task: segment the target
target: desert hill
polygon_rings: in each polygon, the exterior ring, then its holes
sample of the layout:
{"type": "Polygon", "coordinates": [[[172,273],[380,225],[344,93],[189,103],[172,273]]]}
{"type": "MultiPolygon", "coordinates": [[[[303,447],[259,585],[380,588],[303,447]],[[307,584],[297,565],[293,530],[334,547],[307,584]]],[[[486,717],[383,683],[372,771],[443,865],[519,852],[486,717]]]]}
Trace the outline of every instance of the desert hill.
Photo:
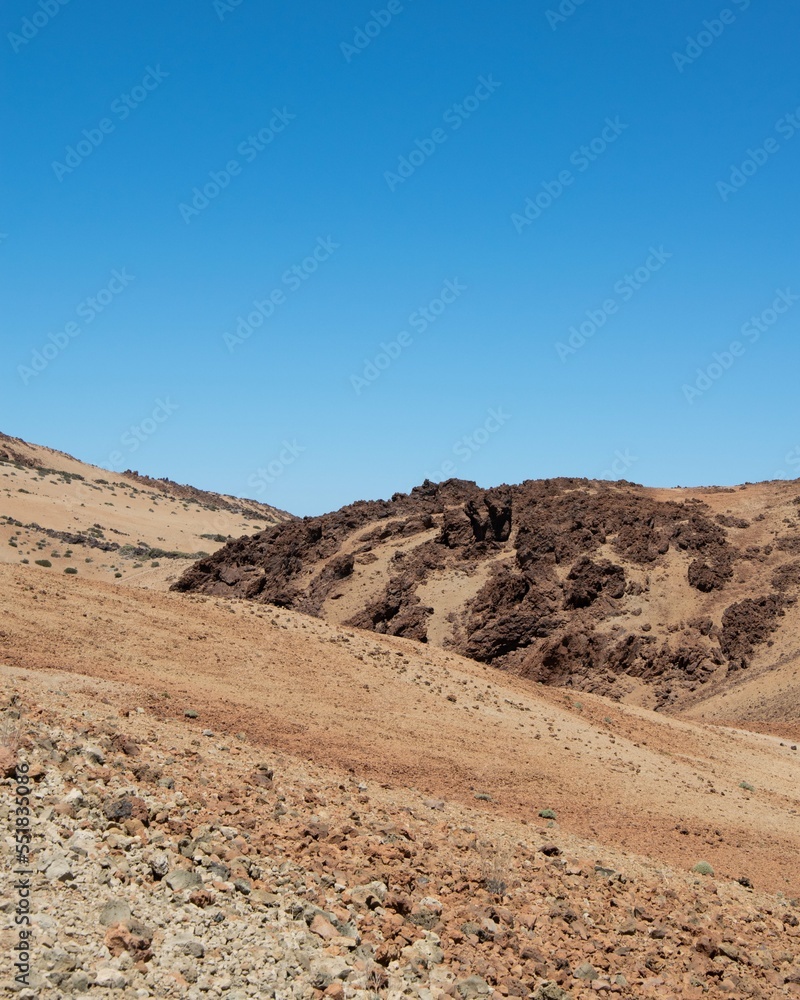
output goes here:
{"type": "Polygon", "coordinates": [[[293,521],[233,541],[187,570],[175,590],[235,597],[302,611],[330,622],[433,644],[534,681],[602,694],[652,708],[679,710],[685,706],[702,716],[704,697],[749,685],[752,679],[778,671],[782,679],[779,698],[772,689],[730,700],[730,722],[744,717],[761,727],[798,721],[797,657],[800,650],[800,530],[800,486],[791,480],[732,488],[648,489],[634,484],[559,479],[484,490],[469,482],[428,483],[388,501],[360,502],[324,516],[293,521]]]}
{"type": "MultiPolygon", "coordinates": [[[[34,975],[25,990],[0,971],[0,988],[20,996],[288,997],[343,1000],[532,997],[536,1000],[583,1000],[595,996],[704,998],[800,996],[797,699],[793,589],[794,484],[764,484],[735,491],[650,491],[630,485],[561,481],[488,491],[457,481],[302,522],[248,501],[205,494],[162,480],[104,473],[59,453],[3,438],[2,529],[13,564],[0,565],[0,818],[11,832],[15,777],[30,776],[34,975]],[[622,640],[618,626],[663,645],[692,641],[723,660],[698,678],[677,677],[668,696],[666,675],[618,671],[600,683],[591,670],[537,674],[533,657],[565,635],[603,636],[613,651],[622,640]],[[242,536],[194,565],[184,557],[216,534],[242,536]],[[134,576],[135,548],[175,547],[134,576]],[[761,631],[736,628],[753,617],[751,603],[766,615],[761,631]],[[164,589],[179,566],[191,567],[177,590],[164,589]],[[690,624],[700,603],[712,626],[690,624]],[[52,566],[34,564],[42,540],[52,566]]],[[[0,912],[0,944],[7,956],[19,939],[13,909],[0,912]]],[[[11,875],[1,872],[4,900],[13,896],[11,875]]]]}
{"type": "MultiPolygon", "coordinates": [[[[778,738],[683,721],[604,698],[545,687],[413,640],[376,635],[242,600],[160,592],[0,566],[0,674],[3,744],[17,746],[36,776],[36,901],[46,945],[36,971],[68,996],[92,985],[147,990],[158,996],[193,996],[222,977],[232,997],[301,983],[297,997],[372,1000],[375,996],[588,998],[600,991],[630,997],[798,996],[798,750],[778,738]]],[[[10,920],[1,939],[11,945],[10,920]]]]}
{"type": "Polygon", "coordinates": [[[0,433],[0,562],[59,572],[68,571],[93,579],[115,579],[126,584],[164,588],[204,553],[212,553],[229,538],[289,519],[291,515],[255,501],[218,495],[162,479],[150,479],[135,472],[113,473],[79,461],[64,453],[0,433]]]}

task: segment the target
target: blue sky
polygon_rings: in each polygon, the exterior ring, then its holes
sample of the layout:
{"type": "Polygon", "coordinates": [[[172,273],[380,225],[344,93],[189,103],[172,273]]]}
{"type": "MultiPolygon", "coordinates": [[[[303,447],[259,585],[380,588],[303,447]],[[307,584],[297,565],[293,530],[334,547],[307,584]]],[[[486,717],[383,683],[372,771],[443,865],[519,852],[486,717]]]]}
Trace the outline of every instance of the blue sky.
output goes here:
{"type": "Polygon", "coordinates": [[[451,475],[489,485],[557,475],[624,478],[653,485],[725,484],[800,474],[797,377],[800,321],[800,72],[796,56],[800,9],[738,0],[641,4],[607,0],[424,4],[417,0],[266,5],[256,0],[90,4],[74,0],[7,0],[2,9],[3,137],[0,257],[3,270],[0,429],[117,470],[131,468],[311,514],[451,475]]]}

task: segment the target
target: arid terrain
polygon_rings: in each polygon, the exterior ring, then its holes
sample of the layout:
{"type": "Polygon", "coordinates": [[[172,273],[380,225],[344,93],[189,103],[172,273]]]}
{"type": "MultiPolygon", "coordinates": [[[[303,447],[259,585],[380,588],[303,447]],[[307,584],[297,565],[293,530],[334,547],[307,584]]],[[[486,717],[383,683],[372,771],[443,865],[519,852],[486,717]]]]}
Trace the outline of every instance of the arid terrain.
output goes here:
{"type": "Polygon", "coordinates": [[[132,472],[114,473],[81,462],[61,452],[0,434],[0,564],[36,564],[37,560],[47,561],[55,572],[69,571],[90,579],[115,579],[121,583],[163,590],[203,553],[212,553],[228,539],[289,519],[290,515],[255,501],[220,496],[162,479],[151,479],[132,472]]]}
{"type": "MultiPolygon", "coordinates": [[[[302,521],[234,498],[194,497],[165,482],[110,475],[114,506],[71,492],[90,475],[79,463],[67,469],[85,478],[67,483],[23,463],[18,442],[0,504],[12,549],[37,548],[31,524],[84,535],[98,521],[106,537],[196,553],[205,534],[237,537],[188,569],[176,589],[163,574],[115,577],[118,549],[76,574],[15,559],[0,568],[0,750],[4,835],[11,845],[13,777],[20,761],[27,762],[33,782],[33,981],[19,996],[453,997],[765,997],[800,997],[800,781],[795,580],[796,483],[770,483],[729,490],[662,491],[573,480],[481,491],[474,484],[452,483],[302,521]]],[[[5,867],[1,934],[5,952],[15,944],[11,874],[5,867]]],[[[31,449],[40,470],[72,460],[31,449]]],[[[10,966],[0,973],[0,988],[14,988],[10,966]]]]}

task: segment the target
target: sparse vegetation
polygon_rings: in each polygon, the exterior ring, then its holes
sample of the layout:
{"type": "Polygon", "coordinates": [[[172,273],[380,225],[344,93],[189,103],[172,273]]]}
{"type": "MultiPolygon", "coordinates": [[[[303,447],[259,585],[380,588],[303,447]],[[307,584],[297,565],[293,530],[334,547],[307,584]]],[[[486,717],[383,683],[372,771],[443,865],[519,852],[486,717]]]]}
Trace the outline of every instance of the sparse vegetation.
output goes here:
{"type": "Polygon", "coordinates": [[[144,560],[161,558],[170,559],[190,559],[195,560],[207,557],[210,553],[203,551],[189,553],[177,550],[167,550],[149,545],[140,541],[137,545],[127,544],[120,547],[119,555],[125,558],[133,558],[144,560]]]}
{"type": "Polygon", "coordinates": [[[366,977],[366,984],[367,988],[375,997],[379,997],[388,983],[388,973],[379,965],[373,962],[368,971],[366,977]]]}
{"type": "Polygon", "coordinates": [[[480,861],[481,872],[484,885],[487,891],[497,896],[504,896],[508,889],[510,879],[509,872],[508,855],[506,851],[484,841],[479,841],[476,846],[480,861]]]}
{"type": "Polygon", "coordinates": [[[538,816],[541,818],[552,820],[556,820],[556,815],[555,811],[549,808],[539,810],[538,816]]]}
{"type": "Polygon", "coordinates": [[[753,792],[755,791],[755,787],[747,781],[740,781],[739,787],[746,791],[753,792]]]}
{"type": "Polygon", "coordinates": [[[48,559],[41,559],[35,561],[36,564],[45,568],[52,568],[52,562],[48,559]]]}
{"type": "Polygon", "coordinates": [[[15,755],[18,751],[21,743],[20,736],[20,724],[18,718],[10,713],[4,713],[0,725],[0,746],[9,750],[15,755]]]}
{"type": "Polygon", "coordinates": [[[714,875],[714,869],[707,861],[701,861],[693,866],[692,871],[705,876],[710,876],[714,875]]]}
{"type": "Polygon", "coordinates": [[[67,567],[64,569],[64,573],[70,575],[76,575],[78,572],[77,568],[73,567],[67,567]]]}

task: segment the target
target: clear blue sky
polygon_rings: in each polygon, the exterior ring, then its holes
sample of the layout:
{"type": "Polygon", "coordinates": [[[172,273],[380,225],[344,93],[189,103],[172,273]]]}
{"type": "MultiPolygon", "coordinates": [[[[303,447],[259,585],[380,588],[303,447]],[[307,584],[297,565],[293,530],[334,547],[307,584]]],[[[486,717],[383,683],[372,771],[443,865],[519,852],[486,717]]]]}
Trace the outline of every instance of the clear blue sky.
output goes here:
{"type": "Polygon", "coordinates": [[[800,10],[793,5],[695,0],[632,4],[630,0],[443,2],[265,4],[255,0],[182,3],[7,0],[2,9],[3,138],[0,255],[3,273],[0,429],[95,462],[259,498],[300,514],[316,513],[451,474],[487,485],[555,475],[620,476],[653,485],[728,483],[800,474],[798,402],[800,258],[800,10]]]}

